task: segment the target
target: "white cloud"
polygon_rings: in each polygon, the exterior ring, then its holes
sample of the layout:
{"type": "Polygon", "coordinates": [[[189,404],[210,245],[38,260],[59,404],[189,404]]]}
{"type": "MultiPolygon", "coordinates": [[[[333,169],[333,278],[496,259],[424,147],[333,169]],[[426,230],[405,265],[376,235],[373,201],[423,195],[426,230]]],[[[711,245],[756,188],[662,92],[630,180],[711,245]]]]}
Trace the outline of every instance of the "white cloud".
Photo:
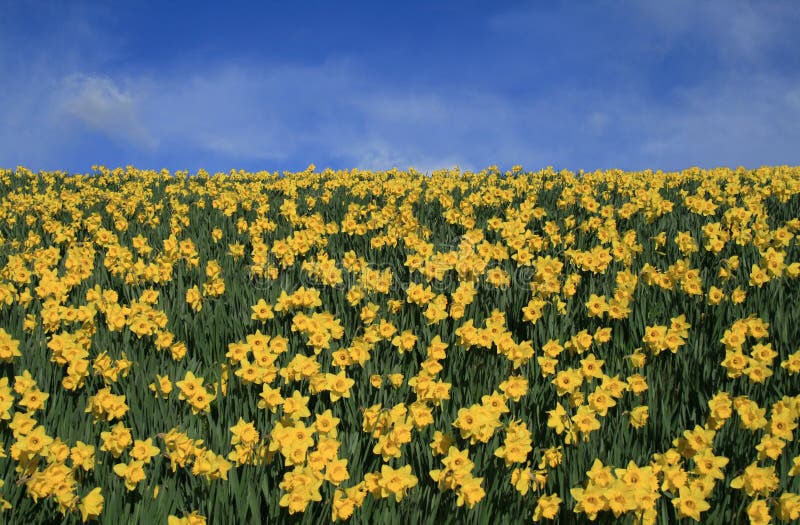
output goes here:
{"type": "Polygon", "coordinates": [[[461,169],[475,171],[486,166],[463,161],[455,156],[436,156],[435,152],[427,152],[423,154],[404,154],[398,150],[397,146],[381,140],[374,140],[370,142],[360,142],[348,145],[343,156],[352,159],[352,164],[362,169],[377,170],[384,170],[394,168],[404,169],[411,167],[422,173],[430,173],[439,169],[451,168],[457,166],[461,169]]]}
{"type": "Polygon", "coordinates": [[[775,75],[762,75],[748,78],[731,78],[717,84],[708,84],[680,92],[677,104],[650,109],[645,113],[642,132],[642,151],[652,159],[651,168],[663,164],[676,164],[675,159],[683,159],[683,163],[702,166],[721,165],[754,167],[773,164],[800,164],[800,151],[796,147],[800,134],[797,124],[800,120],[800,105],[791,104],[796,88],[793,82],[775,75]]]}
{"type": "MultiPolygon", "coordinates": [[[[52,152],[68,141],[70,137],[53,111],[52,97],[58,86],[58,82],[37,65],[31,65],[24,75],[15,74],[4,75],[5,81],[0,95],[0,167],[6,168],[21,165],[59,169],[58,165],[52,162],[52,152]]],[[[15,73],[14,69],[5,69],[15,73]]]]}
{"type": "Polygon", "coordinates": [[[311,163],[315,154],[336,158],[342,165],[375,168],[408,167],[430,170],[444,166],[483,167],[504,155],[530,162],[533,151],[526,141],[524,129],[530,125],[524,120],[525,110],[489,94],[435,90],[413,91],[374,81],[366,71],[346,61],[332,61],[314,66],[288,65],[266,66],[255,64],[219,64],[175,77],[126,79],[124,83],[140,94],[141,120],[162,146],[180,145],[218,153],[233,158],[283,162],[301,157],[311,163]]]}
{"type": "Polygon", "coordinates": [[[789,107],[796,111],[800,111],[800,87],[795,87],[788,90],[785,96],[786,103],[790,106],[789,107]]]}
{"type": "Polygon", "coordinates": [[[123,89],[111,78],[97,75],[71,74],[64,79],[56,104],[65,117],[75,119],[92,129],[113,138],[131,143],[149,149],[155,148],[157,142],[141,120],[139,106],[131,93],[123,89]]]}
{"type": "MultiPolygon", "coordinates": [[[[92,141],[86,139],[87,124],[65,113],[62,103],[68,93],[66,79],[77,72],[98,70],[118,55],[122,38],[99,30],[114,10],[103,6],[74,3],[38,2],[34,3],[5,2],[0,9],[4,13],[0,20],[0,74],[4,80],[0,94],[0,167],[24,165],[34,169],[62,169],[78,167],[76,160],[81,154],[81,147],[92,141]]],[[[91,163],[81,164],[79,169],[88,169],[91,163]]],[[[97,152],[96,161],[108,152],[97,152]]]]}
{"type": "Polygon", "coordinates": [[[71,117],[103,133],[140,145],[152,144],[156,151],[176,146],[185,151],[207,151],[237,163],[244,161],[272,162],[285,169],[288,162],[318,162],[318,157],[338,159],[342,167],[381,169],[413,166],[423,172],[455,165],[476,171],[490,164],[520,164],[533,170],[550,164],[561,167],[593,169],[599,167],[679,169],[691,165],[757,165],[800,162],[791,143],[799,138],[795,124],[800,118],[795,85],[774,74],[743,79],[733,75],[677,92],[669,102],[650,99],[630,88],[613,93],[591,88],[563,88],[551,94],[516,102],[493,93],[450,89],[404,90],[388,84],[371,83],[369,74],[347,62],[331,62],[314,66],[217,65],[193,73],[170,76],[111,79],[87,74],[71,81],[66,98],[71,117]]]}
{"type": "MultiPolygon", "coordinates": [[[[341,104],[337,99],[351,87],[342,77],[348,66],[340,63],[310,66],[239,64],[235,65],[217,64],[177,75],[154,78],[141,78],[131,82],[140,86],[145,94],[143,108],[150,129],[156,130],[161,140],[168,144],[181,144],[229,156],[251,159],[282,160],[305,148],[309,148],[321,139],[326,142],[332,139],[336,130],[330,130],[330,112],[337,110],[341,104]]],[[[339,138],[347,136],[339,129],[339,138]]],[[[341,129],[348,123],[342,122],[341,129]]]]}
{"type": "Polygon", "coordinates": [[[585,4],[557,8],[525,7],[496,15],[488,20],[488,28],[513,38],[530,38],[541,27],[557,27],[569,24],[576,34],[593,31],[598,15],[611,22],[608,31],[626,34],[626,44],[604,43],[600,67],[615,73],[601,80],[601,87],[582,86],[569,81],[528,101],[533,114],[550,129],[550,141],[538,134],[553,163],[565,162],[571,167],[618,167],[627,169],[654,168],[679,169],[688,166],[800,164],[800,126],[800,93],[797,73],[775,63],[775,58],[789,52],[796,41],[795,31],[800,19],[800,3],[792,1],[759,2],[744,0],[725,2],[630,0],[621,3],[585,4]],[[690,56],[686,42],[703,47],[699,54],[715,56],[718,60],[710,68],[674,84],[663,78],[647,78],[647,69],[666,57],[690,56]]]}
{"type": "Polygon", "coordinates": [[[321,166],[329,158],[339,166],[378,169],[414,167],[423,172],[457,165],[463,169],[478,170],[495,163],[507,167],[519,163],[532,170],[548,165],[571,168],[678,169],[690,166],[800,164],[796,143],[800,138],[800,95],[796,84],[778,75],[739,77],[732,75],[677,92],[669,101],[649,99],[631,88],[610,93],[597,89],[564,87],[553,93],[517,102],[490,92],[450,89],[408,90],[377,82],[363,70],[347,62],[333,62],[312,66],[217,65],[169,76],[112,77],[95,74],[70,75],[67,79],[49,79],[45,76],[26,93],[24,81],[0,95],[0,117],[21,127],[13,136],[0,128],[0,160],[21,158],[24,164],[45,159],[52,170],[72,136],[80,136],[86,127],[133,148],[133,163],[141,153],[156,159],[173,150],[186,152],[180,168],[199,169],[195,155],[204,152],[222,164],[271,163],[270,169],[301,169],[311,161],[321,166]]]}
{"type": "Polygon", "coordinates": [[[688,37],[698,38],[717,50],[720,56],[731,63],[745,61],[755,64],[775,45],[786,45],[786,38],[795,33],[800,11],[800,3],[790,1],[756,2],[749,0],[735,0],[723,2],[700,2],[692,0],[672,0],[668,2],[657,0],[630,0],[625,10],[638,14],[648,29],[670,45],[680,43],[688,37]]]}
{"type": "MultiPolygon", "coordinates": [[[[691,0],[624,0],[620,2],[607,2],[563,3],[559,7],[527,4],[488,17],[487,28],[505,38],[510,34],[534,39],[543,28],[568,27],[578,40],[583,32],[596,33],[597,19],[601,17],[608,33],[625,33],[629,49],[622,49],[619,58],[623,61],[633,55],[644,53],[652,57],[665,54],[676,46],[684,45],[688,40],[711,49],[730,66],[740,66],[744,63],[757,68],[762,58],[775,48],[782,47],[789,49],[797,44],[795,34],[800,23],[800,2],[793,0],[778,0],[768,1],[746,0],[705,1],[691,0]]],[[[560,52],[564,54],[566,47],[562,46],[560,52]]]]}
{"type": "Polygon", "coordinates": [[[609,125],[610,119],[609,115],[607,113],[600,111],[594,111],[589,114],[585,124],[586,129],[592,133],[597,134],[601,134],[606,131],[609,125]]]}

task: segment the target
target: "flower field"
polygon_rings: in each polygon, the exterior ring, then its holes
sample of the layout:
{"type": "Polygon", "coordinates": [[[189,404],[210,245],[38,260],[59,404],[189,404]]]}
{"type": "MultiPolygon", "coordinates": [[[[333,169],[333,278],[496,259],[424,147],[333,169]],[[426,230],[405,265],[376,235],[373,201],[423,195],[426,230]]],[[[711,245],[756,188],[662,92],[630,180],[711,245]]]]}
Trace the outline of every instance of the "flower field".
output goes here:
{"type": "Polygon", "coordinates": [[[800,168],[780,167],[653,172],[481,171],[318,171],[312,166],[299,173],[177,173],[96,167],[90,175],[0,169],[0,523],[62,523],[391,523],[767,523],[800,521],[800,186],[800,168]]]}

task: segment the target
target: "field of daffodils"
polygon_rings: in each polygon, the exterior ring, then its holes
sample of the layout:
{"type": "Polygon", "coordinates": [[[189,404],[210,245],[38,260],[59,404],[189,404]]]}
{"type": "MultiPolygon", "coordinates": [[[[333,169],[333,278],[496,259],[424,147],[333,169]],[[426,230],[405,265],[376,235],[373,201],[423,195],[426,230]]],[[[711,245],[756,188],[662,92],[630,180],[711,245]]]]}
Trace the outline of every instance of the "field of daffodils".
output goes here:
{"type": "Polygon", "coordinates": [[[337,171],[196,173],[97,168],[86,174],[0,170],[0,523],[64,523],[144,524],[286,523],[489,524],[502,523],[798,523],[800,512],[800,167],[640,172],[499,171],[337,171]]]}

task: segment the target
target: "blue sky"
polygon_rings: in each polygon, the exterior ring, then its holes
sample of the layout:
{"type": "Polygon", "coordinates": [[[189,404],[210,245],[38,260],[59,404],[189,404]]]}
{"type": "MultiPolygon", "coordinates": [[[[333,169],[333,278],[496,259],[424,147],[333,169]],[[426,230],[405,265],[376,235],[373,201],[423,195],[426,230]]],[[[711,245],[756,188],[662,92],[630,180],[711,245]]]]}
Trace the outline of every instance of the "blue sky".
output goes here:
{"type": "Polygon", "coordinates": [[[94,164],[177,170],[301,170],[307,166],[380,169],[414,167],[424,171],[455,166],[476,171],[490,165],[582,169],[680,169],[685,167],[800,165],[800,2],[698,1],[693,0],[588,2],[325,2],[315,1],[208,4],[197,2],[28,2],[0,0],[0,166],[85,172],[94,164]]]}

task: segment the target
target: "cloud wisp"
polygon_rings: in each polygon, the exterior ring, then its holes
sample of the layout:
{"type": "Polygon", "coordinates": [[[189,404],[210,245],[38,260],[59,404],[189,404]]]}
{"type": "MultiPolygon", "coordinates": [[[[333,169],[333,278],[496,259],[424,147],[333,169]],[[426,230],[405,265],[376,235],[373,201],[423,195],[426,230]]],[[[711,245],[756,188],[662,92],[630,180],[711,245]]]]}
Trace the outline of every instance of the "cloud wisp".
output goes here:
{"type": "Polygon", "coordinates": [[[94,130],[115,139],[131,143],[132,145],[152,150],[157,146],[157,141],[147,129],[141,118],[139,104],[131,93],[127,92],[111,79],[103,76],[80,74],[73,74],[64,78],[55,104],[58,113],[69,119],[74,119],[94,130]]]}
{"type": "Polygon", "coordinates": [[[369,76],[350,65],[328,64],[317,67],[285,65],[266,71],[261,66],[218,66],[180,78],[129,77],[116,79],[97,74],[73,74],[52,83],[56,88],[37,110],[49,131],[40,136],[42,150],[63,148],[64,134],[97,133],[122,146],[156,159],[173,149],[186,152],[173,169],[195,167],[191,155],[198,152],[219,160],[218,169],[241,163],[301,169],[308,163],[375,169],[413,166],[423,171],[458,165],[464,169],[480,169],[491,164],[522,164],[531,169],[551,165],[570,168],[677,169],[694,165],[745,165],[751,167],[769,163],[800,163],[793,147],[800,137],[796,124],[800,119],[800,97],[795,83],[770,75],[698,86],[680,91],[670,102],[651,100],[631,89],[611,95],[601,90],[566,88],[548,96],[513,102],[495,94],[457,90],[414,92],[369,82],[369,76]]]}

